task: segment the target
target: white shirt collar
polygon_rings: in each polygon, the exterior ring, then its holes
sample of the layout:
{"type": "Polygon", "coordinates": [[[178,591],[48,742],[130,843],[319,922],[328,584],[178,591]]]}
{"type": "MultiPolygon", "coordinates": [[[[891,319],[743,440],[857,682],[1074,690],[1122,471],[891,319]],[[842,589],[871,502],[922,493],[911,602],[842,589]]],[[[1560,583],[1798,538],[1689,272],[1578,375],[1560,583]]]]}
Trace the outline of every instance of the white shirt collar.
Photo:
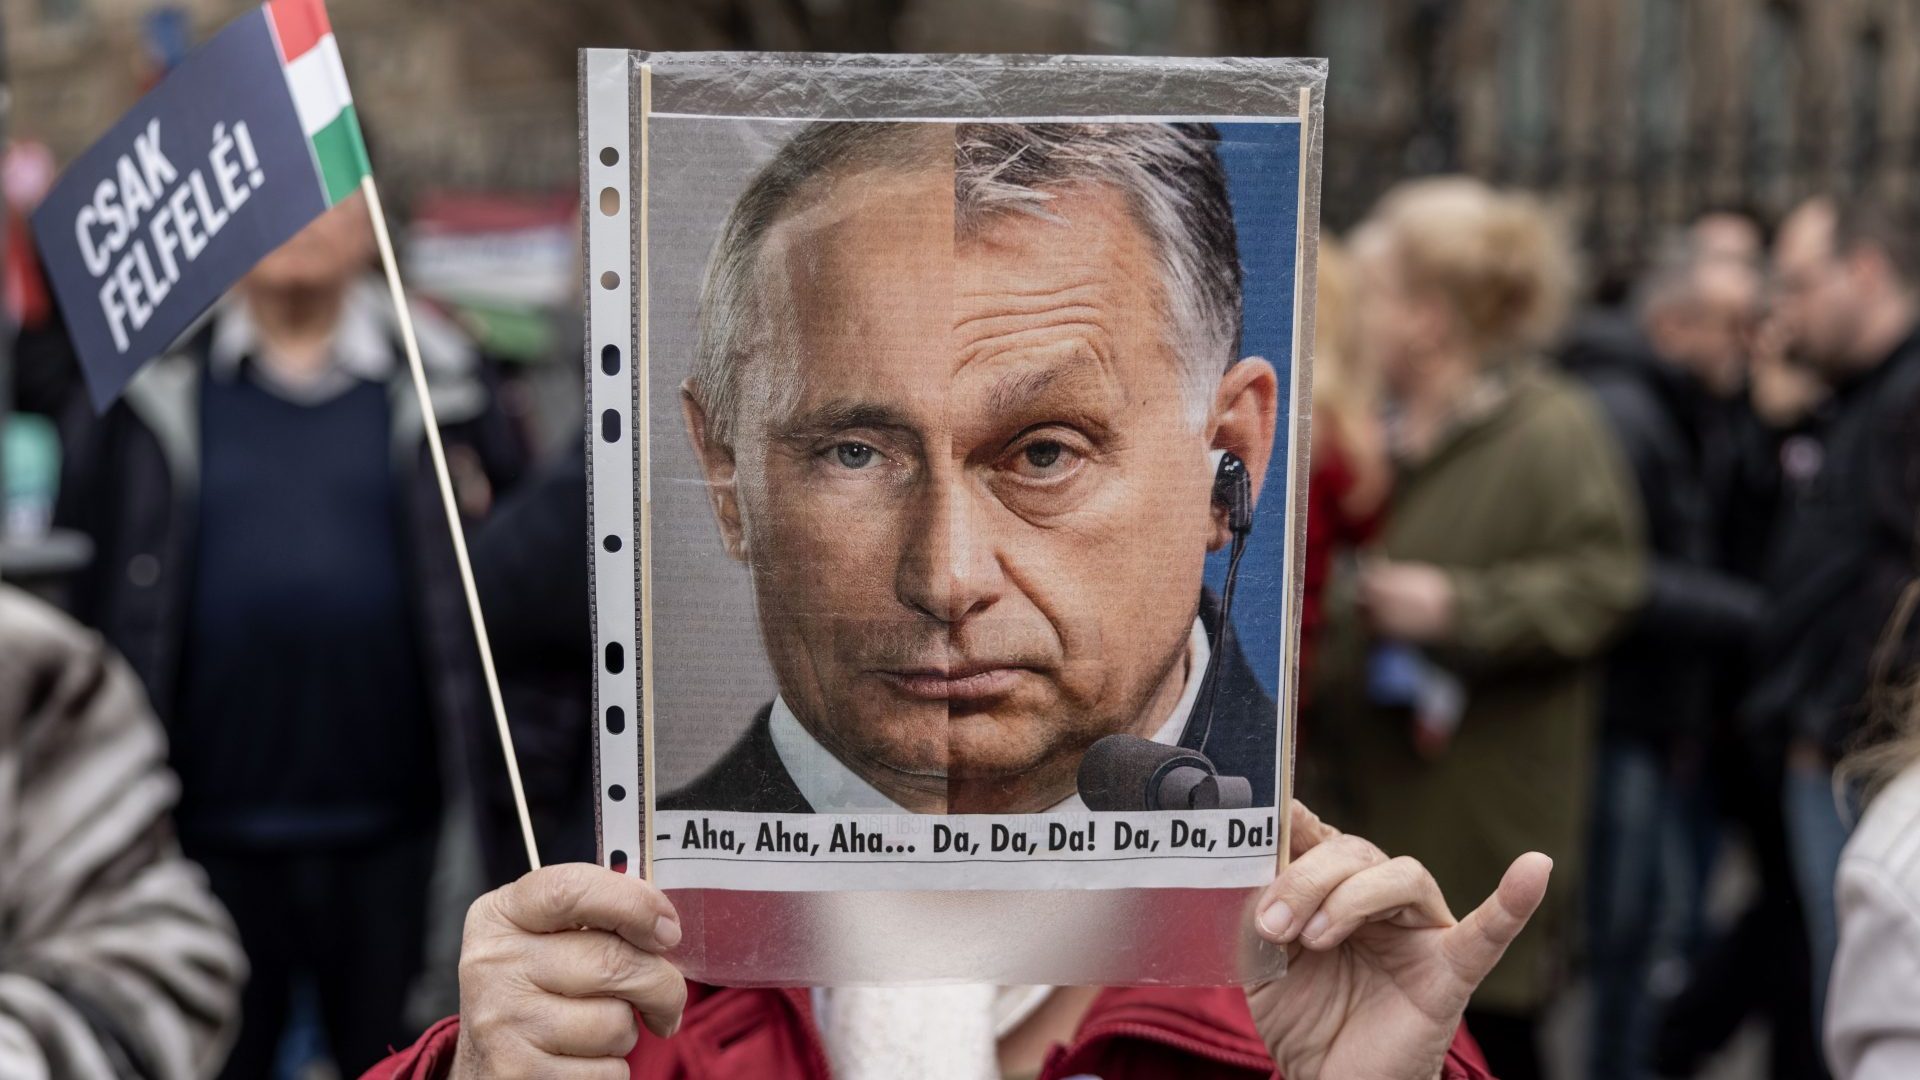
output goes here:
{"type": "MultiPolygon", "coordinates": [[[[831,753],[803,727],[781,696],[777,696],[770,711],[769,731],[780,761],[809,805],[819,812],[872,812],[905,813],[905,809],[877,789],[831,753]]],[[[1171,746],[1179,741],[1200,691],[1211,655],[1210,645],[1203,623],[1196,617],[1189,639],[1187,676],[1181,697],[1163,724],[1151,735],[1152,741],[1171,746]]],[[[1085,806],[1077,792],[1045,812],[1084,810],[1085,806]]]]}
{"type": "MultiPolygon", "coordinates": [[[[341,392],[358,380],[382,383],[393,374],[398,359],[385,297],[368,282],[358,282],[347,291],[330,349],[331,369],[310,385],[293,385],[269,375],[261,383],[278,395],[297,400],[324,400],[341,392]]],[[[223,304],[215,316],[209,354],[209,371],[213,378],[228,380],[238,374],[243,360],[258,353],[261,347],[258,328],[244,299],[236,295],[223,304]]]]}

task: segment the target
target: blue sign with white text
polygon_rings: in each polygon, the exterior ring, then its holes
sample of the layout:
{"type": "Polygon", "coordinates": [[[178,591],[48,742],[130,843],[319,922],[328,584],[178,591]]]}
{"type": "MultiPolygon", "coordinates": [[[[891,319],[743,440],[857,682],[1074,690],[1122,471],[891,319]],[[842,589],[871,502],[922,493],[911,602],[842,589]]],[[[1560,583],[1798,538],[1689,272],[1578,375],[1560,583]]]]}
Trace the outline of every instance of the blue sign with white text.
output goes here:
{"type": "Polygon", "coordinates": [[[182,63],[67,170],[32,219],[34,235],[67,322],[96,408],[104,411],[144,363],[165,351],[252,266],[325,210],[327,206],[265,13],[240,17],[182,63]]]}

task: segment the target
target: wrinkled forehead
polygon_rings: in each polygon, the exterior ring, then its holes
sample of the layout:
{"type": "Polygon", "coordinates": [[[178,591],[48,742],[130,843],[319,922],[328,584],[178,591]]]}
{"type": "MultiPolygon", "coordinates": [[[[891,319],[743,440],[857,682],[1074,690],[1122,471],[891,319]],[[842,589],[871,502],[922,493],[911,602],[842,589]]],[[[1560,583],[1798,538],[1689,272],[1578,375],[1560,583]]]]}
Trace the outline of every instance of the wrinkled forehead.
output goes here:
{"type": "Polygon", "coordinates": [[[950,321],[955,258],[951,170],[887,168],[823,177],[767,232],[755,261],[754,319],[767,346],[761,354],[777,363],[749,366],[794,368],[823,330],[845,342],[885,343],[903,332],[927,336],[950,321]]]}
{"type": "Polygon", "coordinates": [[[772,423],[821,394],[925,397],[955,393],[957,378],[1014,362],[1086,363],[1110,371],[1118,355],[1145,355],[1173,370],[1162,340],[1167,321],[1150,245],[1119,192],[1099,185],[1063,186],[1045,216],[1010,211],[963,229],[957,226],[951,171],[889,168],[835,178],[769,230],[757,263],[756,314],[762,343],[742,370],[742,406],[772,423]]]}
{"type": "Polygon", "coordinates": [[[757,271],[762,285],[778,285],[806,267],[794,261],[834,257],[869,258],[882,248],[898,248],[951,259],[953,252],[955,202],[953,165],[950,156],[911,165],[898,164],[832,171],[807,180],[766,231],[759,247],[757,271]]]}
{"type": "Polygon", "coordinates": [[[765,233],[753,265],[760,318],[777,328],[820,307],[878,299],[876,289],[887,294],[887,310],[913,311],[937,306],[958,321],[968,295],[1000,287],[1042,289],[1051,283],[1066,287],[1079,278],[1113,278],[1114,259],[1124,259],[1128,271],[1141,270],[1136,283],[1157,296],[1161,284],[1151,266],[1153,247],[1124,193],[1106,184],[1070,180],[1047,188],[1045,204],[1035,210],[1005,209],[984,213],[963,210],[956,201],[951,159],[911,168],[892,165],[814,178],[765,233]]]}

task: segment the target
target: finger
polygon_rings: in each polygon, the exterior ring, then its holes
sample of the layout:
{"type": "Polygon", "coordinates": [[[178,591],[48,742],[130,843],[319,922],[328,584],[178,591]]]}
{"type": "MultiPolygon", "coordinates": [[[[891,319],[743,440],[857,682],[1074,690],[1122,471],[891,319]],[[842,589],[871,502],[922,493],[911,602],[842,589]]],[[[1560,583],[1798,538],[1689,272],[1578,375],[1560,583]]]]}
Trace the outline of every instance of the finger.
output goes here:
{"type": "Polygon", "coordinates": [[[675,910],[665,896],[647,882],[589,864],[575,863],[542,868],[491,894],[495,911],[514,926],[526,932],[546,934],[586,927],[614,932],[640,949],[659,952],[676,946],[682,935],[675,910]]]}
{"type": "Polygon", "coordinates": [[[526,979],[542,991],[568,997],[620,997],[644,1011],[677,1011],[684,1004],[685,982],[671,963],[656,955],[638,948],[613,933],[595,930],[576,930],[541,937],[538,949],[530,950],[523,969],[526,979]]]}
{"type": "Polygon", "coordinates": [[[564,1057],[550,1054],[529,1045],[510,1058],[489,1058],[484,1066],[476,1065],[474,1074],[489,1077],[538,1077],[542,1080],[630,1080],[632,1070],[625,1060],[611,1057],[591,1058],[564,1057]]]}
{"type": "Polygon", "coordinates": [[[646,1018],[649,1029],[665,1036],[675,1028],[688,996],[684,977],[671,963],[606,931],[578,930],[542,937],[538,950],[531,950],[523,972],[532,985],[548,994],[577,999],[597,997],[619,1000],[646,1018]]]}
{"type": "Polygon", "coordinates": [[[605,1058],[591,1059],[581,1058],[567,1061],[559,1069],[538,1074],[561,1080],[631,1080],[631,1068],[624,1059],[605,1058]]]}
{"type": "Polygon", "coordinates": [[[1308,850],[1281,872],[1262,897],[1262,907],[1256,920],[1261,932],[1276,943],[1286,944],[1296,938],[1305,922],[1313,917],[1327,896],[1342,883],[1364,870],[1384,863],[1388,860],[1377,847],[1360,838],[1342,834],[1326,840],[1308,850]]]}
{"type": "Polygon", "coordinates": [[[1290,802],[1289,813],[1289,844],[1290,858],[1297,859],[1307,851],[1328,839],[1340,834],[1339,830],[1327,824],[1303,803],[1296,799],[1290,802]]]}
{"type": "Polygon", "coordinates": [[[542,1001],[538,1016],[530,1018],[527,1028],[527,1039],[531,1045],[547,1053],[564,1057],[625,1059],[639,1040],[639,1023],[632,1008],[626,1002],[609,998],[587,999],[546,998],[542,1001]]]}
{"type": "Polygon", "coordinates": [[[1552,859],[1536,852],[1523,855],[1509,867],[1495,892],[1448,933],[1443,943],[1446,956],[1457,974],[1472,987],[1476,987],[1501,959],[1507,948],[1523,929],[1544,898],[1553,866],[1552,859]]]}
{"type": "Polygon", "coordinates": [[[1432,875],[1416,860],[1403,856],[1360,872],[1336,886],[1300,931],[1300,943],[1319,952],[1339,947],[1356,929],[1369,923],[1387,921],[1411,928],[1451,927],[1456,924],[1432,875]]]}
{"type": "Polygon", "coordinates": [[[609,1057],[588,1058],[558,1056],[530,1051],[539,1054],[535,1060],[523,1068],[509,1067],[483,1074],[489,1076],[539,1077],[543,1080],[630,1080],[631,1068],[624,1059],[609,1057]]]}

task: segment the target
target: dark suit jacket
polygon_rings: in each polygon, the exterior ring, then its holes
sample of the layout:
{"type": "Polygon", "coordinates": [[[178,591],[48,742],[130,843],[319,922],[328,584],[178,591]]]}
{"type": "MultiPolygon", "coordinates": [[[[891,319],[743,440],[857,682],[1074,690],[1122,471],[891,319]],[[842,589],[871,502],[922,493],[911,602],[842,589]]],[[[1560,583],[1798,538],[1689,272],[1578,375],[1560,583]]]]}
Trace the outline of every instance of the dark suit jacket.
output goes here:
{"type": "MultiPolygon", "coordinates": [[[[1278,727],[1275,701],[1264,690],[1234,639],[1229,634],[1221,661],[1212,728],[1204,751],[1222,775],[1246,777],[1253,788],[1255,805],[1274,805],[1278,727]]],[[[771,703],[759,710],[748,733],[697,781],[658,800],[660,811],[728,811],[754,813],[815,813],[781,762],[769,731],[771,703]]],[[[1203,618],[1210,627],[1217,621],[1211,596],[1203,598],[1203,618]]],[[[1213,647],[1221,647],[1216,633],[1213,647]]]]}

